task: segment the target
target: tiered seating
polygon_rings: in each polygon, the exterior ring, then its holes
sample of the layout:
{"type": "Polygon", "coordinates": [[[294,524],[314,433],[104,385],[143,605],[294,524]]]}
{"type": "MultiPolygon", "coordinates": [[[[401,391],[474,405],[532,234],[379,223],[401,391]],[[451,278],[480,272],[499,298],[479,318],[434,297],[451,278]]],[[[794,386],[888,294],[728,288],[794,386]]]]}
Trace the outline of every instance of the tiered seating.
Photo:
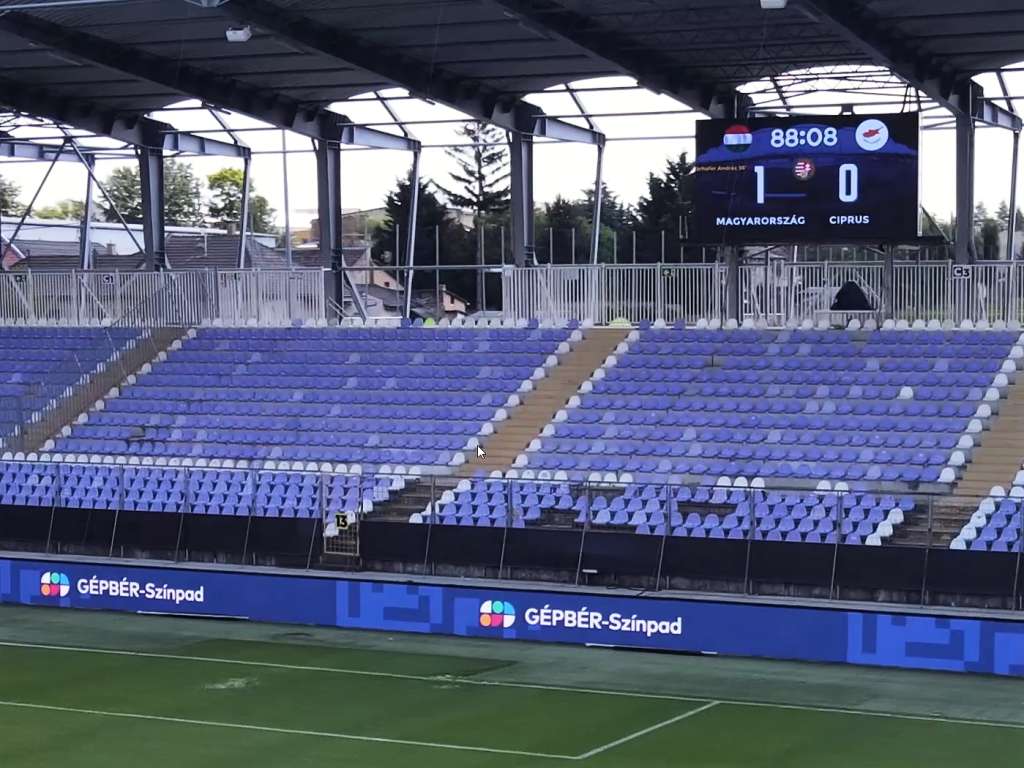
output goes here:
{"type": "Polygon", "coordinates": [[[17,424],[44,407],[82,377],[95,371],[101,362],[109,359],[130,340],[139,336],[138,329],[120,328],[81,328],[3,327],[0,331],[0,436],[11,434],[17,424]]]}
{"type": "Polygon", "coordinates": [[[571,511],[577,500],[567,482],[534,481],[530,480],[516,481],[477,478],[461,481],[454,491],[444,491],[435,507],[430,504],[423,514],[413,515],[413,522],[434,522],[447,525],[471,525],[481,527],[524,527],[526,523],[539,521],[543,512],[552,510],[571,511]]]}
{"type": "Polygon", "coordinates": [[[49,463],[4,462],[0,462],[0,504],[22,506],[52,506],[56,498],[57,478],[57,466],[49,463]]]}
{"type": "Polygon", "coordinates": [[[938,482],[966,430],[981,428],[971,421],[988,407],[983,402],[998,399],[1000,374],[1018,334],[1002,332],[875,331],[864,335],[845,332],[665,329],[641,331],[626,353],[598,373],[589,390],[532,446],[525,465],[536,470],[563,470],[580,477],[592,472],[652,473],[711,479],[721,476],[774,479],[776,483],[842,481],[872,484],[916,484],[938,482]]]}
{"type": "Polygon", "coordinates": [[[144,375],[52,447],[62,453],[296,461],[358,462],[371,468],[386,465],[445,466],[488,424],[521,386],[554,353],[569,331],[533,328],[520,329],[400,328],[360,329],[204,329],[144,375]]]}
{"type": "Polygon", "coordinates": [[[1004,488],[993,488],[990,497],[983,499],[975,512],[951,543],[951,549],[968,549],[977,551],[1024,552],[1024,469],[1016,474],[1008,495],[1004,488]]]}
{"type": "Polygon", "coordinates": [[[412,522],[483,527],[523,527],[544,522],[549,525],[589,525],[596,529],[631,530],[644,535],[821,543],[880,544],[916,505],[913,497],[849,492],[784,493],[757,489],[632,484],[619,488],[586,487],[562,481],[540,480],[506,480],[478,478],[461,482],[454,491],[446,491],[435,505],[412,517],[412,522]]]}
{"type": "Polygon", "coordinates": [[[293,518],[315,518],[325,513],[362,511],[388,498],[389,490],[401,486],[401,479],[366,475],[307,473],[229,469],[190,469],[167,467],[66,464],[0,461],[0,504],[47,507],[55,505],[76,509],[118,509],[130,511],[293,518]]]}

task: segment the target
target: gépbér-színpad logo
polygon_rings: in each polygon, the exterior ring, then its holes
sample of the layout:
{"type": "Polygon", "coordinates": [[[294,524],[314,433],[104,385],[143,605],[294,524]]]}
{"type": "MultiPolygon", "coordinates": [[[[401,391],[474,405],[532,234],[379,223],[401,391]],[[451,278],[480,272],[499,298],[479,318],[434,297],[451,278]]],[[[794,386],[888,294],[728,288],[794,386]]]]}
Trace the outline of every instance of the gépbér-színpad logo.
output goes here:
{"type": "Polygon", "coordinates": [[[617,632],[641,634],[647,637],[662,635],[681,636],[683,632],[682,617],[678,616],[668,619],[641,616],[636,614],[626,615],[616,612],[606,615],[599,611],[592,611],[586,605],[577,610],[556,608],[546,605],[540,608],[530,607],[523,612],[526,624],[530,626],[573,629],[607,630],[617,632]]]}
{"type": "Polygon", "coordinates": [[[55,571],[49,571],[42,574],[40,580],[40,592],[42,596],[50,598],[60,598],[67,597],[70,592],[70,581],[66,574],[55,571]]]}
{"type": "Polygon", "coordinates": [[[78,578],[75,583],[77,593],[84,596],[122,598],[147,601],[172,603],[176,605],[185,604],[201,604],[205,602],[205,586],[188,589],[176,587],[166,584],[144,583],[125,578],[119,579],[103,578],[94,575],[88,578],[78,578]]]}
{"type": "Polygon", "coordinates": [[[514,606],[509,601],[495,600],[487,600],[481,603],[479,622],[481,627],[493,629],[501,629],[510,628],[515,623],[516,615],[514,606]]]}

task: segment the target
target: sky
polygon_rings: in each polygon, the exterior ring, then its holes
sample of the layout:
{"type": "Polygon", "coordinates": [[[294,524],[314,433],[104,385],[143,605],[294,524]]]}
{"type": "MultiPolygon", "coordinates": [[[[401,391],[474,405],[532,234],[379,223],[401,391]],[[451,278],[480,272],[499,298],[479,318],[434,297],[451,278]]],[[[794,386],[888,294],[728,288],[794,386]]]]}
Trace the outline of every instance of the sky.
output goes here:
{"type": "MultiPolygon", "coordinates": [[[[645,192],[648,173],[661,171],[669,159],[694,151],[693,136],[698,117],[671,98],[641,90],[583,90],[578,97],[597,125],[609,138],[605,154],[604,177],[611,190],[626,203],[634,204],[645,192]],[[683,111],[679,114],[631,116],[628,112],[683,111]]],[[[379,208],[397,180],[407,174],[412,158],[405,152],[346,148],[342,152],[342,205],[346,210],[379,208]]],[[[535,200],[539,206],[558,196],[577,197],[594,184],[596,156],[595,147],[561,143],[541,143],[535,148],[535,200]]],[[[948,220],[954,208],[954,136],[951,130],[928,130],[922,133],[920,203],[935,217],[948,220]]],[[[1006,130],[979,128],[976,143],[976,198],[992,211],[1010,195],[1011,135],[1006,130]]],[[[316,215],[315,163],[309,139],[289,133],[283,140],[287,148],[288,208],[292,229],[305,229],[316,215]]],[[[256,190],[268,198],[277,215],[278,226],[284,226],[285,196],[281,130],[262,130],[237,134],[254,149],[253,177],[256,190]]],[[[86,173],[75,163],[59,163],[37,198],[40,206],[84,195],[86,173]]],[[[439,105],[406,98],[391,101],[392,110],[404,121],[437,120],[462,117],[459,113],[439,105]]],[[[26,203],[45,173],[48,164],[2,162],[0,173],[20,185],[26,203]]],[[[378,123],[393,120],[377,99],[356,99],[333,106],[357,123],[378,123]]],[[[184,130],[211,131],[220,129],[213,117],[203,110],[157,112],[152,115],[184,130]]],[[[423,149],[421,175],[449,186],[453,162],[440,147],[423,149]]],[[[568,92],[558,87],[527,98],[553,116],[580,114],[568,92]]],[[[409,133],[426,144],[447,144],[457,140],[455,124],[408,125],[409,133]]],[[[856,104],[858,98],[821,91],[793,100],[799,110],[838,113],[838,108],[814,106],[842,101],[856,104]]],[[[188,159],[201,178],[226,165],[241,161],[206,157],[188,159]]],[[[606,78],[573,84],[588,89],[636,84],[628,78],[606,78]]],[[[231,128],[268,128],[262,123],[233,113],[225,118],[231,128]]],[[[1010,92],[1024,95],[1024,70],[1005,75],[1010,92]]],[[[119,162],[105,160],[97,165],[98,176],[104,179],[119,162]]],[[[855,109],[859,113],[893,111],[897,109],[865,106],[855,109]]],[[[994,76],[982,81],[988,94],[997,93],[994,76]]],[[[398,132],[394,126],[380,126],[382,130],[398,132]]],[[[929,112],[936,119],[945,112],[929,112]]],[[[405,95],[396,89],[385,94],[405,95]]]]}

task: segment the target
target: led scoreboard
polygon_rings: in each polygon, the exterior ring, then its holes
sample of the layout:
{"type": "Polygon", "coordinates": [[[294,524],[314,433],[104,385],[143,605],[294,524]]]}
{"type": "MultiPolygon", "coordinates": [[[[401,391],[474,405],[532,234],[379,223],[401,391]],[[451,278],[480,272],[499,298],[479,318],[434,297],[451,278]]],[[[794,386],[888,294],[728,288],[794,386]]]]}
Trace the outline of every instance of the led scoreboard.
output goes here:
{"type": "Polygon", "coordinates": [[[695,210],[696,238],[703,242],[742,243],[909,241],[919,236],[918,193],[919,120],[917,113],[845,116],[812,116],[698,121],[697,126],[697,155],[695,165],[695,210]]]}

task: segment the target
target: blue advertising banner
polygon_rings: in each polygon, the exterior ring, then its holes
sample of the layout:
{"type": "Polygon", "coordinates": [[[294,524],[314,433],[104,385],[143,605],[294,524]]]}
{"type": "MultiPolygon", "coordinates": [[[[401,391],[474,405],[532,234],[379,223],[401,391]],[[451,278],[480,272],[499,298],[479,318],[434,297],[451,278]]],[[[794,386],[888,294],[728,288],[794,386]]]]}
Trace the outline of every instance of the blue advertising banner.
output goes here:
{"type": "Polygon", "coordinates": [[[1024,676],[1024,622],[859,611],[567,592],[464,587],[320,577],[0,558],[0,602],[103,610],[231,617],[260,621],[331,626],[344,628],[591,645],[605,645],[684,652],[1024,676]]]}

